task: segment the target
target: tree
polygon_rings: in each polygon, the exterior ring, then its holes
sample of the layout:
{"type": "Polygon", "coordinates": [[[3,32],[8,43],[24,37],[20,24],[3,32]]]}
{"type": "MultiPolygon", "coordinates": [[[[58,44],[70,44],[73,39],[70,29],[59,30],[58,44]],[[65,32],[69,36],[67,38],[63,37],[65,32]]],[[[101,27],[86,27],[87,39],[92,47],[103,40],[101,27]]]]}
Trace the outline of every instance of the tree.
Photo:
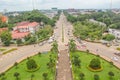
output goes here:
{"type": "Polygon", "coordinates": [[[19,45],[23,42],[22,41],[21,39],[17,39],[17,45],[19,45]]]}
{"type": "Polygon", "coordinates": [[[0,34],[1,40],[5,46],[9,46],[10,44],[11,39],[12,39],[11,35],[9,31],[5,31],[0,34]]]}
{"type": "Polygon", "coordinates": [[[76,45],[74,40],[72,38],[69,43],[69,50],[73,52],[76,50],[76,45]]]}
{"type": "Polygon", "coordinates": [[[42,75],[44,79],[45,80],[47,80],[48,74],[49,73],[43,73],[42,75]]]}
{"type": "Polygon", "coordinates": [[[38,54],[40,57],[42,53],[40,52],[38,52],[38,54]]]}
{"type": "Polygon", "coordinates": [[[51,71],[53,70],[55,65],[55,61],[53,57],[52,56],[51,54],[49,57],[49,62],[47,64],[48,68],[52,70],[51,71]]]}
{"type": "Polygon", "coordinates": [[[81,60],[80,62],[79,55],[78,57],[77,55],[73,57],[72,62],[75,66],[80,67],[81,65],[80,66],[81,60]]]}
{"type": "Polygon", "coordinates": [[[99,80],[99,75],[95,74],[94,76],[94,80],[99,80]]]}
{"type": "Polygon", "coordinates": [[[108,35],[103,36],[103,39],[107,41],[111,41],[115,39],[115,36],[111,34],[106,34],[108,35]]]}
{"type": "Polygon", "coordinates": [[[2,80],[6,80],[5,73],[1,73],[0,75],[1,79],[2,80]]]}
{"type": "Polygon", "coordinates": [[[15,78],[16,76],[16,80],[20,80],[19,79],[20,74],[17,72],[15,72],[14,75],[15,78]]]}
{"type": "Polygon", "coordinates": [[[36,63],[37,62],[33,59],[29,59],[26,64],[27,64],[27,69],[30,70],[36,69],[38,66],[36,63]]]}
{"type": "Polygon", "coordinates": [[[52,50],[51,48],[52,52],[53,53],[58,53],[58,46],[57,41],[54,41],[52,45],[52,50]]]}
{"type": "Polygon", "coordinates": [[[33,73],[31,76],[31,80],[33,80],[33,79],[35,75],[33,73]]]}
{"type": "Polygon", "coordinates": [[[97,70],[95,69],[100,69],[101,67],[101,63],[99,59],[97,58],[95,58],[91,60],[89,66],[91,68],[97,70]]]}
{"type": "Polygon", "coordinates": [[[111,70],[110,72],[108,72],[109,77],[110,75],[110,80],[113,80],[114,74],[111,70]]]}
{"type": "Polygon", "coordinates": [[[18,64],[19,63],[15,62],[14,65],[16,68],[17,69],[18,68],[18,64]]]}
{"type": "Polygon", "coordinates": [[[79,74],[80,80],[84,80],[84,75],[85,77],[84,73],[80,72],[82,73],[79,74]]]}

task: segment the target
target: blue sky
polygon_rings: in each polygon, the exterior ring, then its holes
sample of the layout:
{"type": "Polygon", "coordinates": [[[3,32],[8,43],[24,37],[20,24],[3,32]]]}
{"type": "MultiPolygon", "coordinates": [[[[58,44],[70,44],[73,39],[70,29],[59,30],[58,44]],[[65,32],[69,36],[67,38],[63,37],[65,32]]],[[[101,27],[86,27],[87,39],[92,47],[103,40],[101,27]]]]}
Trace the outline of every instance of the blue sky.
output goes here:
{"type": "MultiPolygon", "coordinates": [[[[53,7],[57,7],[61,9],[62,7],[62,9],[67,8],[72,8],[87,9],[91,8],[98,9],[104,9],[108,8],[108,9],[110,8],[110,4],[111,0],[33,0],[34,2],[35,8],[38,9],[51,9],[53,7]]],[[[21,10],[19,11],[26,10],[31,10],[32,8],[32,0],[0,0],[0,11],[4,11],[2,10],[7,9],[9,11],[17,11],[21,10]]],[[[120,8],[120,0],[112,0],[112,7],[115,8],[120,8]]]]}

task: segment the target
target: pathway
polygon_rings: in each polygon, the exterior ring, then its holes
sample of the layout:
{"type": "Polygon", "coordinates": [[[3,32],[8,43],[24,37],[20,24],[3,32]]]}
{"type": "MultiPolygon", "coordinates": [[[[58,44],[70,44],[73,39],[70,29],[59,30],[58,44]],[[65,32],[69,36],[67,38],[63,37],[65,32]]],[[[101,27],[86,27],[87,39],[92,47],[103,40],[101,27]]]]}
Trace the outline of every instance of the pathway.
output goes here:
{"type": "Polygon", "coordinates": [[[67,49],[65,50],[61,50],[59,54],[58,64],[57,73],[57,80],[72,80],[71,68],[70,67],[70,62],[68,54],[68,50],[67,49]]]}

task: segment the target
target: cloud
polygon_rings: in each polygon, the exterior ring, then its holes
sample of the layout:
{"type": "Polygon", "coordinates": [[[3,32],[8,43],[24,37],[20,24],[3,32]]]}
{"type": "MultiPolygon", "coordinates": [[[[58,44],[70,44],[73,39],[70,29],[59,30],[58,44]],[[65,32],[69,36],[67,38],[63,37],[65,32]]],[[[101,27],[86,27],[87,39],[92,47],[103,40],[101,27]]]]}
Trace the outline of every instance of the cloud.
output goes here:
{"type": "MultiPolygon", "coordinates": [[[[82,9],[94,8],[101,9],[106,8],[110,8],[110,4],[111,0],[0,0],[0,11],[3,11],[3,9],[7,9],[8,11],[12,11],[27,10],[32,10],[32,1],[34,2],[35,8],[40,9],[51,9],[49,8],[54,7],[63,8],[61,9],[66,8],[77,8],[81,9],[84,8],[82,9]]],[[[120,0],[112,0],[113,9],[114,8],[120,8],[120,4],[119,6],[120,0]]]]}

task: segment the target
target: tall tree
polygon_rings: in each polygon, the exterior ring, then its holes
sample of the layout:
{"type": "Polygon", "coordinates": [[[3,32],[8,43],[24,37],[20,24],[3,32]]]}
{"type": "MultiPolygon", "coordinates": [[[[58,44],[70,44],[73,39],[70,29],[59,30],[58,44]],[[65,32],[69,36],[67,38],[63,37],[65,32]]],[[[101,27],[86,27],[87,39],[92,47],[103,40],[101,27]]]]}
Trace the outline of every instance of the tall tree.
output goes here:
{"type": "Polygon", "coordinates": [[[9,31],[5,31],[0,34],[1,40],[5,46],[9,46],[10,44],[11,38],[12,40],[11,33],[9,31]]]}
{"type": "Polygon", "coordinates": [[[17,72],[15,72],[14,75],[15,78],[16,76],[16,80],[20,80],[19,79],[20,74],[17,72]]]}
{"type": "Polygon", "coordinates": [[[53,53],[58,53],[58,46],[57,41],[54,41],[52,45],[52,49],[51,49],[53,53]]]}
{"type": "Polygon", "coordinates": [[[73,52],[76,50],[76,45],[74,40],[72,38],[69,43],[69,50],[73,52]]]}

